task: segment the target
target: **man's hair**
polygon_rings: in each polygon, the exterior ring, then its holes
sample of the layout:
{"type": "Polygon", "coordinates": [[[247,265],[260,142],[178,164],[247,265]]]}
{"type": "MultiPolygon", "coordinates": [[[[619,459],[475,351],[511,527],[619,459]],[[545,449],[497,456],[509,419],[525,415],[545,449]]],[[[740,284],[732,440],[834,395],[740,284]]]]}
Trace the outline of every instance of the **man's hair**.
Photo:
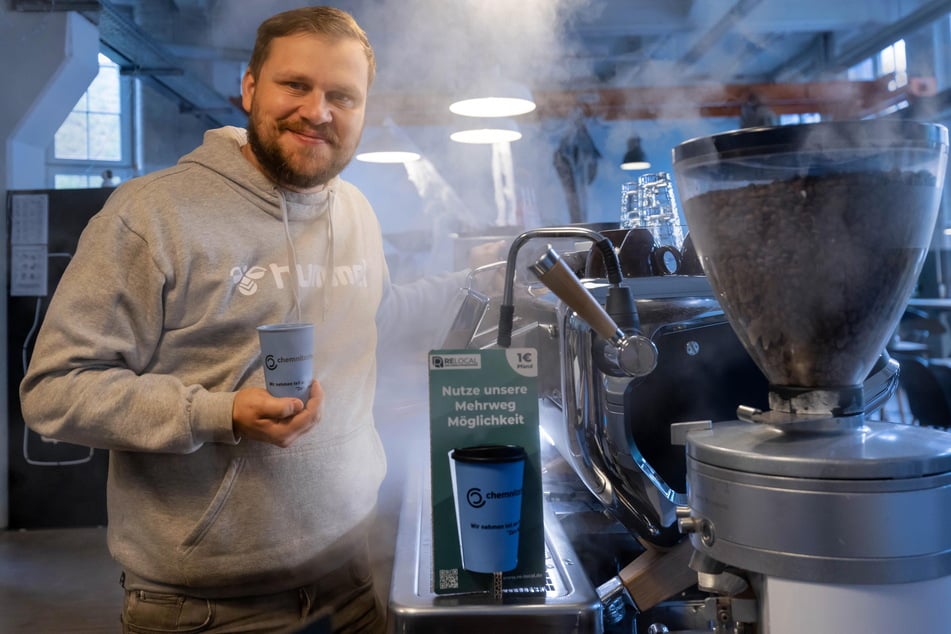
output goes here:
{"type": "Polygon", "coordinates": [[[324,6],[310,6],[279,13],[267,19],[258,27],[256,39],[248,67],[252,77],[258,78],[262,66],[269,55],[271,42],[276,38],[298,34],[308,33],[335,38],[349,38],[357,40],[362,46],[368,63],[368,84],[372,84],[375,75],[376,65],[374,52],[366,34],[351,14],[337,8],[324,6]]]}

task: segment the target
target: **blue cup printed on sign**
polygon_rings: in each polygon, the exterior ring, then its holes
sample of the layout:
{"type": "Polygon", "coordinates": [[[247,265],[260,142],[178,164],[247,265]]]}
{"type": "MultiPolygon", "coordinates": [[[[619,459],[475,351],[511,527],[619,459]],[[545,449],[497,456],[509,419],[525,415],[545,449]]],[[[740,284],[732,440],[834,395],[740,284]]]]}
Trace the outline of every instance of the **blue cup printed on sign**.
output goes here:
{"type": "Polygon", "coordinates": [[[473,572],[488,573],[512,571],[517,566],[524,472],[526,453],[523,447],[512,445],[482,445],[455,449],[449,452],[451,475],[463,568],[473,572]]]}

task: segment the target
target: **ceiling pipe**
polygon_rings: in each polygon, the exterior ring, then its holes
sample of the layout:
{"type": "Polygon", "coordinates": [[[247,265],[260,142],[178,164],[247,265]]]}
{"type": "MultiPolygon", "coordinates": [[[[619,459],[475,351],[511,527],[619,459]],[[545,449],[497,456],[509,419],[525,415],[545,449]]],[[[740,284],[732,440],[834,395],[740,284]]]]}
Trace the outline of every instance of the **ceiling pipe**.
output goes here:
{"type": "Polygon", "coordinates": [[[734,6],[729,9],[723,17],[700,37],[694,44],[677,62],[684,66],[692,66],[707,53],[739,22],[744,18],[755,8],[762,3],[762,0],[739,0],[734,6]]]}

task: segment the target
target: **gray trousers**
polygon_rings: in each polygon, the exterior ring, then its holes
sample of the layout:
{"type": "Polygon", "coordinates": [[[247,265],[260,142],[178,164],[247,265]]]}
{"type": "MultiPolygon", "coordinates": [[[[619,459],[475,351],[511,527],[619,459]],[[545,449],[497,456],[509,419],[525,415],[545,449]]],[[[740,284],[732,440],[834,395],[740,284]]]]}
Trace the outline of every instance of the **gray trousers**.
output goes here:
{"type": "Polygon", "coordinates": [[[375,592],[368,552],[364,551],[308,586],[274,594],[226,599],[210,599],[137,590],[126,590],[122,614],[122,634],[217,633],[233,633],[244,632],[289,634],[298,632],[310,634],[382,634],[385,626],[385,613],[375,592]]]}

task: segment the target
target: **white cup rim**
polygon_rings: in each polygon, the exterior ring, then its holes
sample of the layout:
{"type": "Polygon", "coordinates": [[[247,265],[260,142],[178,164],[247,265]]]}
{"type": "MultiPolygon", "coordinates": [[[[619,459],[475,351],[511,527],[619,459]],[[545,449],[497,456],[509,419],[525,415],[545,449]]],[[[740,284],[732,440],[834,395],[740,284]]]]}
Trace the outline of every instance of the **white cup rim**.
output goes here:
{"type": "Polygon", "coordinates": [[[283,323],[265,324],[256,327],[258,331],[272,332],[279,331],[287,331],[298,330],[306,328],[312,328],[314,324],[303,322],[293,322],[291,323],[283,323]]]}

